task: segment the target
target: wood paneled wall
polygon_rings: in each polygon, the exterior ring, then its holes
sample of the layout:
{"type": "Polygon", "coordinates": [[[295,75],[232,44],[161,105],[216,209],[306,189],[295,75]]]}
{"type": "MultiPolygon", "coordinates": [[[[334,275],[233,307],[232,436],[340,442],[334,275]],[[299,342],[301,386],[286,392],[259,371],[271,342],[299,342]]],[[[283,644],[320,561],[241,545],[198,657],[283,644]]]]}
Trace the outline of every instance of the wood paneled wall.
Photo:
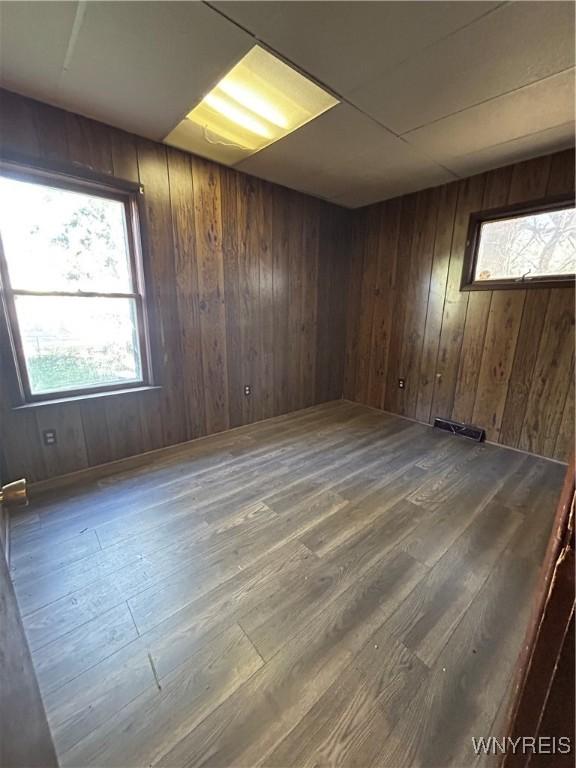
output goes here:
{"type": "Polygon", "coordinates": [[[0,142],[3,148],[46,160],[54,159],[140,182],[145,186],[145,228],[148,240],[148,289],[160,390],[106,397],[14,412],[0,375],[3,463],[7,480],[24,474],[31,481],[59,475],[230,428],[334,398],[343,396],[428,423],[438,414],[485,426],[489,440],[565,460],[574,442],[574,291],[569,288],[463,292],[459,288],[469,212],[563,193],[574,189],[574,153],[565,151],[350,212],[90,120],[5,91],[0,91],[0,142]],[[55,427],[59,433],[57,446],[43,446],[42,430],[55,427]],[[252,385],[252,396],[243,396],[244,384],[252,385]],[[398,389],[398,377],[406,378],[406,389],[398,389]]]}
{"type": "Polygon", "coordinates": [[[3,148],[48,160],[65,161],[143,183],[145,190],[145,226],[148,234],[149,294],[157,352],[157,371],[161,390],[87,400],[20,411],[12,410],[4,386],[1,401],[5,472],[9,480],[24,474],[31,482],[206,435],[341,396],[345,331],[345,287],[347,212],[339,208],[61,110],[4,91],[0,93],[0,141],[3,148]],[[56,427],[59,442],[50,448],[42,445],[41,430],[56,427]],[[252,396],[244,397],[244,384],[251,384],[252,396]]]}
{"type": "Polygon", "coordinates": [[[566,151],[509,166],[456,182],[371,206],[356,213],[351,257],[344,394],[348,398],[428,423],[437,415],[484,426],[489,440],[566,461],[574,444],[574,291],[572,287],[465,292],[459,291],[469,214],[473,211],[544,198],[574,190],[574,151],[566,151]],[[401,376],[407,380],[404,391],[397,386],[401,376]]]}

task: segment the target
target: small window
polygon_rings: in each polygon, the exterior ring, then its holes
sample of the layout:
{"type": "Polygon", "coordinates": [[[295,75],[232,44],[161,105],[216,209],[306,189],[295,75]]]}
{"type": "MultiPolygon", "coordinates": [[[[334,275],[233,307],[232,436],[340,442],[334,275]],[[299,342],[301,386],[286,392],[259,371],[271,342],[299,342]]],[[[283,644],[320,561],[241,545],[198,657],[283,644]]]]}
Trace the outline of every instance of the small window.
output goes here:
{"type": "Polygon", "coordinates": [[[573,200],[564,200],[544,204],[509,208],[504,210],[476,213],[471,215],[462,283],[462,290],[522,287],[529,285],[549,286],[573,282],[576,266],[576,213],[573,200]]]}
{"type": "Polygon", "coordinates": [[[30,402],[142,386],[150,383],[142,276],[138,249],[136,192],[113,188],[95,182],[68,178],[38,170],[34,171],[2,166],[0,178],[0,205],[1,269],[4,300],[21,401],[30,402]]]}

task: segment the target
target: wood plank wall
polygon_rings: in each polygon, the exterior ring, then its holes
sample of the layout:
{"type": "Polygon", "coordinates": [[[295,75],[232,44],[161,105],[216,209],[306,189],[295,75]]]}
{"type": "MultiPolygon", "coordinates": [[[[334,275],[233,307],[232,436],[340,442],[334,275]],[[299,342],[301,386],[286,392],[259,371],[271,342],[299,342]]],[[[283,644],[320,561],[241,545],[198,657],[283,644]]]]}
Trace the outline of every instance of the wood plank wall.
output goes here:
{"type": "Polygon", "coordinates": [[[0,142],[4,148],[38,158],[65,161],[144,184],[149,251],[149,295],[159,360],[158,372],[162,390],[46,406],[25,412],[13,412],[0,376],[0,397],[5,475],[10,480],[22,475],[35,481],[202,436],[341,396],[345,339],[345,287],[347,211],[90,120],[5,91],[0,91],[0,142]],[[53,448],[42,445],[41,430],[56,427],[59,441],[53,448]],[[244,384],[252,385],[252,397],[243,396],[244,384]]]}
{"type": "Polygon", "coordinates": [[[574,151],[566,151],[502,168],[450,184],[371,206],[356,213],[349,290],[344,395],[350,399],[428,423],[438,415],[486,427],[488,440],[566,461],[574,444],[574,289],[566,288],[463,292],[459,290],[469,214],[473,211],[533,200],[574,191],[574,151]],[[398,389],[398,378],[406,378],[406,389],[398,389]]]}

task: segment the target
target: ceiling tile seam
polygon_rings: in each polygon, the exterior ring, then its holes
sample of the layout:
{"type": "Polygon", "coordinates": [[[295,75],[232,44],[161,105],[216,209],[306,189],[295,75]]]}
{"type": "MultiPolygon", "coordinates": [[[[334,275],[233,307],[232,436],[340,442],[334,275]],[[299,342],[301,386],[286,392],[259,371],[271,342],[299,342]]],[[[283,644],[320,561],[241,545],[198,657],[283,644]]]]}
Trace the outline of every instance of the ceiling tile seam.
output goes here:
{"type": "Polygon", "coordinates": [[[258,44],[270,53],[299,73],[320,87],[328,93],[341,101],[345,101],[344,97],[337,91],[329,85],[317,77],[306,70],[290,58],[279,51],[271,45],[265,40],[261,38],[252,31],[235,20],[213,5],[207,0],[202,0],[202,4],[218,15],[229,23],[235,26],[254,40],[254,44],[258,44]]]}
{"type": "Polygon", "coordinates": [[[331,94],[341,102],[352,108],[397,138],[401,138],[401,135],[372,116],[341,93],[330,86],[315,75],[313,75],[291,59],[280,52],[272,46],[266,41],[259,37],[249,29],[230,17],[221,10],[213,5],[207,0],[202,0],[203,4],[253,38],[255,42],[261,45],[271,53],[331,94]]]}
{"type": "MultiPolygon", "coordinates": [[[[400,61],[393,64],[389,67],[381,71],[380,74],[389,74],[402,67],[408,62],[425,52],[439,44],[444,42],[457,35],[485,19],[489,16],[502,10],[507,6],[511,5],[511,1],[499,2],[495,7],[490,9],[459,27],[434,40],[400,61]]],[[[358,91],[358,88],[353,89],[358,91]]]]}
{"type": "MultiPolygon", "coordinates": [[[[560,75],[575,68],[570,67],[543,78],[536,80],[531,83],[476,103],[461,110],[456,111],[400,134],[359,107],[352,101],[324,82],[278,51],[265,40],[261,39],[248,28],[244,26],[214,6],[207,0],[203,0],[203,4],[251,37],[256,43],[260,44],[279,58],[306,76],[354,110],[382,128],[422,156],[456,179],[465,178],[466,174],[462,175],[437,160],[419,147],[414,146],[405,136],[422,127],[438,122],[451,116],[517,91],[522,90],[543,81],[560,75]]],[[[503,2],[464,25],[420,50],[425,50],[475,24],[488,16],[501,10],[511,3],[503,2]]],[[[318,195],[318,199],[335,202],[329,198],[318,195]]],[[[503,145],[509,141],[489,146],[492,148],[503,145]]],[[[523,136],[535,135],[542,132],[536,131],[523,136]]],[[[510,142],[517,140],[513,138],[510,142]]]]}
{"type": "Polygon", "coordinates": [[[482,100],[461,109],[446,114],[440,117],[412,128],[399,134],[399,137],[404,137],[421,129],[463,113],[475,108],[499,99],[533,87],[538,84],[565,74],[573,70],[576,74],[576,68],[574,65],[520,86],[482,100]]]}
{"type": "MultiPolygon", "coordinates": [[[[270,52],[331,94],[337,99],[385,130],[396,138],[402,141],[414,151],[457,179],[461,177],[456,174],[437,160],[420,149],[415,147],[398,133],[359,107],[349,99],[315,76],[278,51],[251,31],[231,18],[218,8],[214,7],[208,0],[203,0],[203,4],[222,17],[252,37],[256,43],[260,44],[270,52]]],[[[498,11],[499,6],[491,11],[498,11]]]]}
{"type": "MultiPolygon", "coordinates": [[[[456,155],[448,160],[449,163],[465,159],[482,153],[483,152],[493,150],[508,144],[512,144],[520,140],[544,134],[555,128],[561,128],[569,126],[574,126],[574,121],[567,121],[551,128],[547,128],[531,132],[505,141],[492,144],[479,150],[475,150],[461,155],[456,155]]],[[[572,144],[576,144],[576,137],[572,137],[572,144]]],[[[513,164],[516,160],[512,160],[505,165],[513,164]]],[[[461,178],[468,178],[467,174],[461,178]]]]}
{"type": "Polygon", "coordinates": [[[87,0],[80,0],[77,4],[75,15],[67,47],[62,66],[56,87],[56,92],[60,88],[63,75],[68,71],[76,45],[84,20],[87,7],[87,0]]]}
{"type": "MultiPolygon", "coordinates": [[[[414,151],[434,164],[456,179],[464,177],[445,165],[432,155],[412,143],[404,137],[414,131],[494,100],[560,75],[575,68],[570,67],[524,85],[480,101],[469,106],[403,132],[399,133],[364,110],[351,100],[315,76],[311,74],[256,35],[253,31],[241,24],[218,8],[213,6],[208,0],[204,0],[204,4],[230,22],[238,27],[251,36],[270,51],[324,88],[341,101],[391,134],[402,141],[414,151]]],[[[478,23],[492,14],[500,12],[506,7],[512,5],[510,2],[502,2],[461,27],[436,40],[413,55],[403,60],[402,64],[443,41],[478,23]]]]}
{"type": "MultiPolygon", "coordinates": [[[[253,45],[260,44],[270,52],[297,70],[310,79],[315,80],[309,74],[297,67],[290,61],[281,55],[266,43],[262,41],[248,29],[234,20],[205,0],[201,0],[201,4],[234,26],[248,36],[253,41],[253,45]]],[[[159,137],[159,141],[165,141],[166,138],[208,94],[216,87],[224,75],[235,67],[242,59],[248,51],[244,51],[228,68],[229,69],[212,82],[198,101],[187,107],[185,111],[181,114],[176,122],[164,137],[159,137]]],[[[336,98],[340,98],[334,91],[333,94],[336,98]]],[[[322,86],[326,91],[326,86],[322,86]]]]}
{"type": "MultiPolygon", "coordinates": [[[[380,74],[388,73],[403,66],[409,61],[418,56],[425,51],[454,36],[493,14],[512,4],[509,0],[504,0],[461,26],[437,38],[405,58],[397,62],[382,70],[380,74]]],[[[267,42],[258,37],[255,32],[228,15],[219,8],[214,6],[209,0],[202,0],[203,4],[208,7],[267,47],[273,53],[283,59],[292,66],[298,69],[307,76],[314,79],[326,89],[338,96],[341,100],[347,100],[331,86],[318,79],[316,75],[312,75],[283,54],[276,50],[267,42]]],[[[352,102],[347,102],[354,106],[352,102]]]]}

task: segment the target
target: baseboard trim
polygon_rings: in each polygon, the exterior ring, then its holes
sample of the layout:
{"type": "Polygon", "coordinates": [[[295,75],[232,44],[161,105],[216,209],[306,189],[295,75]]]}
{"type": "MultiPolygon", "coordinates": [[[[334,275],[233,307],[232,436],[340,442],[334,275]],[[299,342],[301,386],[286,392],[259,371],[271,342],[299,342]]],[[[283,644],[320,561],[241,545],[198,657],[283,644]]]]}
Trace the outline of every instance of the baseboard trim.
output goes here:
{"type": "Polygon", "coordinates": [[[141,467],[160,457],[169,458],[180,454],[184,455],[196,446],[232,433],[266,422],[279,421],[297,413],[302,414],[306,412],[341,403],[343,399],[328,401],[311,406],[253,422],[187,441],[122,458],[109,462],[84,468],[71,473],[56,476],[28,484],[28,495],[31,500],[45,495],[51,492],[74,486],[92,482],[114,474],[141,467]]]}
{"type": "MultiPolygon", "coordinates": [[[[420,424],[429,428],[434,428],[431,424],[416,419],[342,397],[341,399],[327,401],[312,406],[243,425],[209,435],[199,437],[185,442],[167,446],[102,464],[84,468],[71,473],[57,476],[34,482],[28,484],[29,497],[33,499],[55,491],[76,485],[92,482],[117,473],[141,467],[160,457],[168,458],[189,452],[195,446],[220,437],[261,423],[281,420],[296,413],[301,413],[340,403],[347,403],[367,408],[389,416],[420,424]]],[[[567,466],[567,462],[529,452],[521,449],[487,440],[488,444],[567,466]]]]}
{"type": "MultiPolygon", "coordinates": [[[[560,465],[566,467],[568,466],[568,462],[559,460],[552,457],[545,456],[504,444],[489,440],[483,442],[494,446],[537,458],[552,462],[560,465]]],[[[352,400],[344,397],[344,401],[362,406],[392,416],[409,421],[413,423],[417,423],[432,429],[434,425],[403,415],[352,400]]]]}

